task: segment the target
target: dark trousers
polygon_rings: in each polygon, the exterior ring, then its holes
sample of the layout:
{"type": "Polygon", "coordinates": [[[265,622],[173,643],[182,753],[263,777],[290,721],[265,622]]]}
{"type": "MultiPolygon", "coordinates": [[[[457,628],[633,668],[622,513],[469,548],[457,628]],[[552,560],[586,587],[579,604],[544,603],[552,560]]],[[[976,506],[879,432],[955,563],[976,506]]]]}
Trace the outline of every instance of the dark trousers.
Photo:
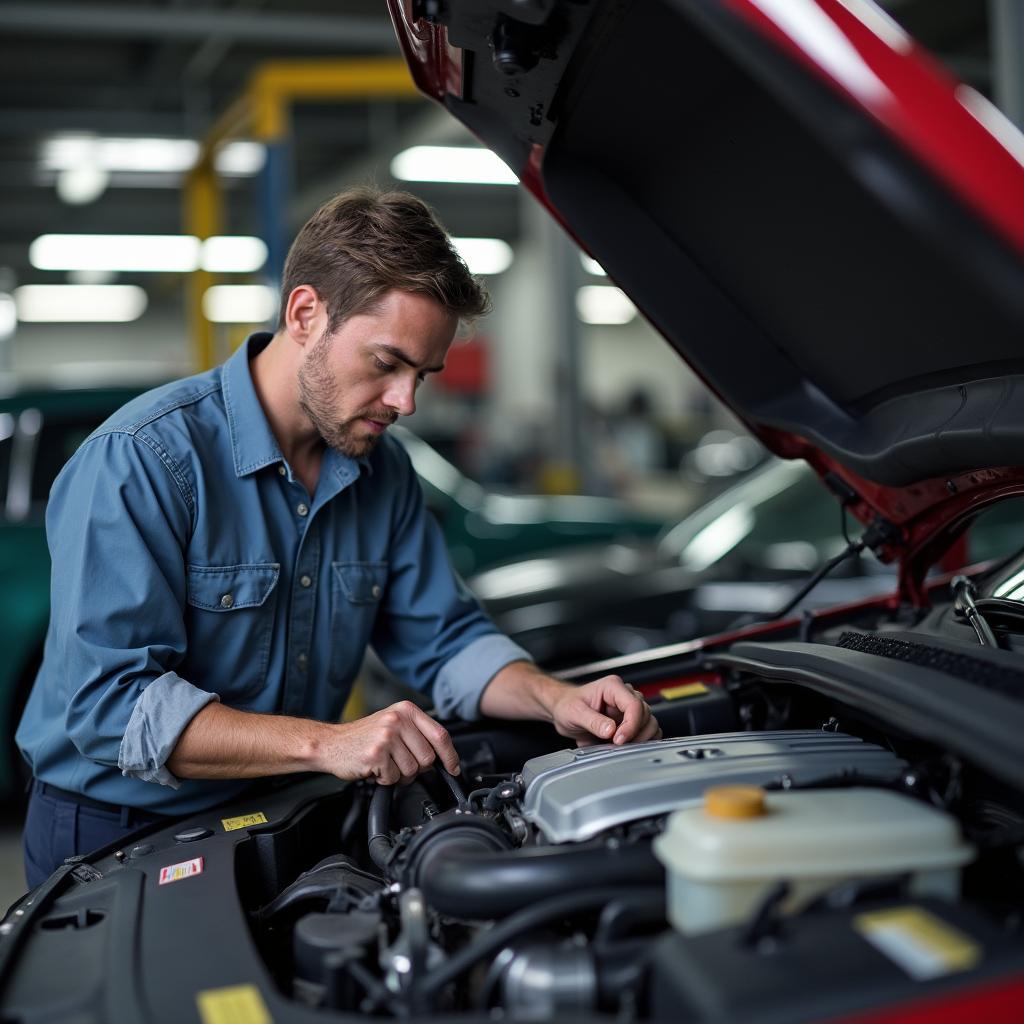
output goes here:
{"type": "Polygon", "coordinates": [[[23,848],[26,878],[30,890],[34,888],[49,877],[70,856],[89,853],[118,840],[147,824],[166,819],[130,808],[118,808],[111,805],[88,806],[55,794],[35,779],[32,784],[23,835],[23,848]]]}

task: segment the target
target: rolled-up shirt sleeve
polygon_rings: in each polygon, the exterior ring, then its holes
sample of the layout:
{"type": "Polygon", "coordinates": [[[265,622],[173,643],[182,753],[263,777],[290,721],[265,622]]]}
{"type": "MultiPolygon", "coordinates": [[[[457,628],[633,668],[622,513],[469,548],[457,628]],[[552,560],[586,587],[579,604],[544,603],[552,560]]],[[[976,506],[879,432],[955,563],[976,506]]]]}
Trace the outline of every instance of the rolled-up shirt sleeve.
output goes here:
{"type": "Polygon", "coordinates": [[[55,481],[47,513],[47,530],[52,562],[52,612],[46,649],[60,651],[61,677],[48,680],[60,690],[67,734],[83,756],[101,764],[119,767],[124,775],[175,787],[178,783],[165,764],[191,718],[217,695],[199,689],[174,671],[184,657],[187,641],[183,613],[187,585],[183,554],[191,528],[192,495],[181,472],[158,446],[127,432],[113,431],[89,439],[55,481]]]}
{"type": "Polygon", "coordinates": [[[508,664],[519,660],[533,661],[529,653],[501,633],[478,636],[441,667],[432,692],[440,717],[473,720],[479,717],[479,708],[484,689],[498,672],[508,664]]]}
{"type": "Polygon", "coordinates": [[[478,718],[481,695],[495,674],[506,665],[519,660],[533,661],[529,653],[498,631],[473,595],[452,567],[440,528],[425,507],[420,485],[404,451],[394,446],[401,463],[396,474],[400,491],[395,504],[395,519],[392,528],[387,592],[384,607],[373,632],[373,647],[391,671],[418,690],[431,693],[442,717],[478,718]]]}
{"type": "Polygon", "coordinates": [[[219,700],[219,696],[199,689],[172,671],[159,676],[143,689],[134,706],[119,750],[118,763],[123,775],[178,788],[181,782],[165,766],[175,747],[182,731],[195,714],[210,702],[219,700]]]}

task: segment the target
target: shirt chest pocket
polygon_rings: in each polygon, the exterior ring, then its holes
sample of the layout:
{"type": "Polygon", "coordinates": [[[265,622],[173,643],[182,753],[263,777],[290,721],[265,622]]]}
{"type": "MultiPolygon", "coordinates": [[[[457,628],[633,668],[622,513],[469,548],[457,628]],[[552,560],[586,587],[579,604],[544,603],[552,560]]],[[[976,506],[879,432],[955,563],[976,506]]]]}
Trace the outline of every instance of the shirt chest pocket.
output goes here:
{"type": "Polygon", "coordinates": [[[202,688],[219,693],[227,705],[235,705],[257,694],[265,684],[276,611],[276,591],[280,569],[277,563],[225,566],[188,566],[187,598],[188,668],[192,673],[185,676],[202,688]]]}
{"type": "Polygon", "coordinates": [[[370,638],[386,588],[388,572],[388,562],[332,562],[330,682],[339,687],[347,686],[357,673],[370,638]]]}

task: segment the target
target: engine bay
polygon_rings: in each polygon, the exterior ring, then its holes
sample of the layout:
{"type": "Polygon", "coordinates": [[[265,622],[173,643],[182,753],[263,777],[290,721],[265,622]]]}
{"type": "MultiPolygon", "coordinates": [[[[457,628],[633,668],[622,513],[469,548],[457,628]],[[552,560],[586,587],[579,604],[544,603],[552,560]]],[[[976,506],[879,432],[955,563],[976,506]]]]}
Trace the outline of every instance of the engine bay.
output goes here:
{"type": "MultiPolygon", "coordinates": [[[[676,685],[655,706],[667,738],[637,747],[557,748],[510,765],[495,754],[509,736],[470,726],[454,737],[464,761],[461,778],[430,772],[408,788],[352,787],[339,799],[337,846],[266,901],[256,887],[240,892],[266,964],[291,998],[318,1009],[386,1016],[481,1014],[495,1018],[614,1017],[618,1020],[808,1020],[959,989],[967,981],[1016,973],[1024,967],[1024,875],[1020,855],[1024,826],[1016,766],[1006,771],[994,736],[980,762],[945,745],[942,722],[922,731],[906,686],[938,708],[958,695],[943,692],[940,683],[978,686],[950,675],[947,647],[932,645],[926,629],[912,641],[931,653],[916,669],[937,677],[930,693],[907,676],[908,662],[833,642],[747,643],[701,660],[699,681],[676,685]],[[888,691],[885,717],[864,695],[850,703],[842,685],[852,658],[880,660],[878,693],[888,691]],[[750,795],[761,801],[759,813],[715,820],[709,793],[750,795]],[[674,853],[664,851],[674,830],[682,837],[674,853]]],[[[974,696],[1005,702],[1001,727],[1022,708],[984,687],[974,696]]],[[[522,736],[508,755],[524,752],[522,736]]],[[[965,722],[979,709],[960,708],[965,722]]]]}
{"type": "Polygon", "coordinates": [[[185,1019],[209,993],[255,992],[270,1019],[413,1018],[815,1021],[937,999],[952,1013],[983,986],[1019,1003],[1024,965],[1024,770],[1018,753],[1024,718],[1014,616],[990,616],[999,646],[984,647],[948,603],[918,614],[878,602],[861,609],[677,651],[615,669],[648,695],[665,737],[644,745],[573,747],[546,725],[484,721],[450,726],[462,770],[455,778],[433,769],[408,786],[388,787],[317,777],[292,780],[67,865],[10,911],[0,927],[0,1008],[7,1019],[185,1019]]]}

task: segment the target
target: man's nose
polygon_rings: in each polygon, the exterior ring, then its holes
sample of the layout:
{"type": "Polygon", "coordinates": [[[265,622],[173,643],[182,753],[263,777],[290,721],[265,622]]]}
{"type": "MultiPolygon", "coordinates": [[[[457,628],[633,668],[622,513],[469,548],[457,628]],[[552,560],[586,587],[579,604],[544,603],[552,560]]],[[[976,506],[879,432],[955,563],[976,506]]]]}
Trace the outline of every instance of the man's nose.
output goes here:
{"type": "Polygon", "coordinates": [[[394,380],[384,396],[385,403],[389,408],[393,409],[400,415],[408,416],[415,412],[416,381],[414,377],[410,379],[394,380]]]}

